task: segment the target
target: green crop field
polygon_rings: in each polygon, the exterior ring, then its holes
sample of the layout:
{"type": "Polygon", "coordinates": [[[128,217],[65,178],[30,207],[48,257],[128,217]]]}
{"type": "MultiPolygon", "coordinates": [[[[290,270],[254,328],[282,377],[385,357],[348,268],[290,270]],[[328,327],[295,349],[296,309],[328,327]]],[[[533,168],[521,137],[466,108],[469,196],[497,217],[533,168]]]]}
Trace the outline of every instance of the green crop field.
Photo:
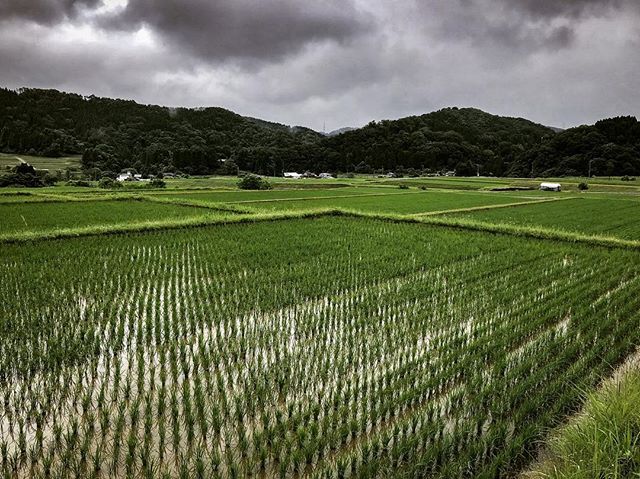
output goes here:
{"type": "Polygon", "coordinates": [[[580,389],[592,386],[631,351],[640,339],[636,266],[639,253],[368,219],[327,217],[7,245],[0,259],[0,405],[0,462],[4,475],[23,477],[291,477],[495,477],[509,474],[527,462],[547,428],[579,405],[580,389]]]}
{"type": "Polygon", "coordinates": [[[640,181],[624,181],[619,178],[600,177],[591,179],[578,177],[562,178],[504,178],[482,177],[418,177],[416,178],[376,179],[367,179],[368,183],[384,185],[394,185],[405,184],[413,186],[424,186],[430,188],[455,189],[462,190],[491,190],[496,188],[517,187],[538,190],[541,182],[549,181],[562,183],[562,191],[577,192],[579,183],[585,182],[589,184],[589,192],[640,193],[640,181]]]}
{"type": "Polygon", "coordinates": [[[127,223],[141,223],[147,221],[163,219],[167,220],[204,215],[208,210],[180,206],[139,201],[100,201],[88,202],[61,202],[10,204],[0,204],[0,234],[30,232],[39,232],[58,229],[82,227],[96,225],[105,225],[127,223]]]}
{"type": "MultiPolygon", "coordinates": [[[[356,184],[365,183],[364,179],[351,179],[347,178],[327,179],[287,179],[280,177],[268,177],[269,181],[277,188],[282,189],[302,189],[311,188],[315,189],[326,188],[339,188],[356,184]]],[[[172,188],[223,188],[232,189],[236,187],[238,178],[230,176],[213,176],[209,177],[199,177],[166,179],[167,185],[172,188]]]]}
{"type": "Polygon", "coordinates": [[[0,169],[17,166],[22,161],[29,163],[37,169],[44,169],[52,171],[70,169],[80,169],[80,164],[81,156],[76,156],[60,157],[56,158],[42,157],[23,155],[17,155],[5,153],[0,153],[0,169]]]}
{"type": "Polygon", "coordinates": [[[566,201],[525,205],[517,208],[508,208],[455,214],[450,217],[463,218],[493,223],[541,227],[558,230],[617,237],[628,239],[640,239],[640,199],[632,199],[613,197],[609,196],[600,198],[579,198],[566,201]]]}
{"type": "Polygon", "coordinates": [[[66,187],[7,189],[0,194],[0,476],[23,478],[370,478],[514,478],[534,460],[547,433],[581,407],[583,392],[594,387],[640,345],[640,199],[629,194],[520,191],[488,192],[485,178],[452,178],[445,189],[418,190],[418,181],[407,180],[410,190],[377,178],[357,177],[345,185],[278,181],[273,191],[234,190],[235,178],[171,179],[166,189],[133,188],[112,190],[66,187]]]}
{"type": "Polygon", "coordinates": [[[536,201],[537,198],[528,197],[524,194],[492,193],[483,193],[443,191],[399,190],[391,190],[394,194],[371,196],[362,196],[350,198],[330,198],[295,201],[279,201],[246,203],[242,205],[262,211],[302,210],[317,208],[342,208],[360,211],[405,214],[412,214],[495,205],[502,205],[521,202],[536,201]]]}
{"type": "Polygon", "coordinates": [[[156,191],[148,193],[148,195],[170,199],[206,202],[212,203],[264,201],[286,199],[309,199],[329,197],[359,196],[370,195],[378,195],[401,192],[398,188],[388,187],[345,187],[341,188],[311,189],[290,189],[254,191],[245,191],[239,190],[231,191],[207,190],[185,191],[178,190],[166,191],[156,191]]]}

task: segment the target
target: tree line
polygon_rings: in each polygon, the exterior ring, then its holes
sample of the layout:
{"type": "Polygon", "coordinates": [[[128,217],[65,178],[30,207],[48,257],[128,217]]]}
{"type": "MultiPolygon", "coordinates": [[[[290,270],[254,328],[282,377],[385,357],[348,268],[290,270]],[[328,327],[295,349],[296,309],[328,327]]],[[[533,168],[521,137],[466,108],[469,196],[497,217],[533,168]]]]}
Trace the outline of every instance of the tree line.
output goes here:
{"type": "Polygon", "coordinates": [[[472,108],[448,108],[424,115],[369,123],[364,127],[329,137],[304,127],[293,127],[242,116],[222,108],[172,108],[139,104],[133,101],[86,96],[41,89],[0,89],[0,151],[21,154],[51,156],[81,154],[83,167],[90,177],[132,168],[143,174],[182,173],[195,175],[216,173],[229,174],[245,171],[269,175],[282,175],[283,171],[376,172],[396,171],[408,175],[452,171],[459,175],[531,176],[598,175],[637,175],[640,171],[640,125],[634,117],[613,118],[556,133],[553,129],[522,119],[496,116],[472,108]]]}

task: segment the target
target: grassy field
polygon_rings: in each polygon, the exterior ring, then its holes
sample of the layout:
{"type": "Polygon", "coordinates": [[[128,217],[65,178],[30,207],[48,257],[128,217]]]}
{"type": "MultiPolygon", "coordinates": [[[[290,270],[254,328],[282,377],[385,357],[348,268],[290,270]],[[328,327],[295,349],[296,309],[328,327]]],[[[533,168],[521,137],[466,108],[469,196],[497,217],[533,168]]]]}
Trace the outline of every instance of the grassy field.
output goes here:
{"type": "Polygon", "coordinates": [[[536,201],[524,195],[520,195],[500,193],[484,193],[441,191],[403,190],[406,192],[397,194],[397,189],[395,194],[372,196],[362,196],[350,198],[331,198],[303,200],[244,203],[244,205],[262,211],[292,211],[319,208],[342,208],[359,211],[406,214],[412,214],[493,205],[501,205],[525,201],[536,201]]]}
{"type": "Polygon", "coordinates": [[[0,170],[18,165],[22,161],[29,163],[37,169],[44,169],[52,171],[59,171],[67,169],[80,169],[81,165],[80,164],[81,156],[73,156],[54,158],[30,156],[28,155],[19,155],[4,153],[0,153],[0,170]]]}
{"type": "Polygon", "coordinates": [[[393,193],[399,193],[403,191],[393,187],[343,187],[345,188],[299,189],[278,189],[258,191],[234,190],[226,191],[202,190],[184,191],[180,190],[164,191],[157,191],[148,194],[155,196],[171,199],[199,201],[213,203],[227,203],[297,199],[312,199],[316,198],[373,195],[379,195],[393,193]]]}
{"type": "Polygon", "coordinates": [[[640,194],[640,181],[629,182],[623,181],[619,178],[563,178],[531,179],[470,177],[466,178],[452,177],[422,177],[420,178],[411,178],[375,180],[369,181],[383,185],[394,185],[405,184],[415,186],[424,186],[430,188],[469,190],[488,190],[511,187],[522,188],[528,188],[532,190],[538,190],[540,183],[544,181],[549,181],[561,183],[564,192],[570,192],[574,193],[579,191],[578,184],[584,182],[588,183],[590,192],[604,192],[640,194]]]}
{"type": "Polygon", "coordinates": [[[158,219],[174,219],[198,216],[210,213],[206,210],[175,205],[153,203],[140,201],[102,201],[98,202],[63,202],[15,204],[0,204],[0,234],[40,231],[45,231],[94,225],[104,225],[143,222],[158,219]]]}
{"type": "Polygon", "coordinates": [[[637,353],[612,378],[607,380],[596,390],[585,393],[585,404],[583,409],[567,423],[553,432],[541,454],[541,458],[523,475],[523,479],[549,479],[635,478],[640,475],[640,386],[640,361],[637,353]]]}
{"type": "Polygon", "coordinates": [[[640,344],[640,300],[637,265],[640,261],[640,200],[625,192],[547,193],[536,191],[480,192],[509,179],[439,178],[445,187],[419,190],[420,180],[403,180],[412,187],[402,190],[393,181],[361,176],[342,186],[338,183],[277,181],[274,191],[234,190],[235,178],[173,179],[165,190],[73,188],[7,189],[0,194],[0,470],[2,477],[246,477],[273,478],[512,477],[536,458],[545,435],[581,407],[584,397],[640,344]]]}
{"type": "MultiPolygon", "coordinates": [[[[351,179],[344,178],[332,179],[302,179],[296,180],[279,177],[268,177],[269,182],[276,188],[282,189],[331,188],[338,188],[358,184],[364,184],[365,180],[361,178],[351,179]]],[[[227,176],[212,176],[210,177],[199,177],[172,179],[166,179],[168,187],[173,188],[220,188],[235,189],[239,178],[227,176]]]]}
{"type": "Polygon", "coordinates": [[[617,237],[631,239],[640,239],[640,200],[612,197],[595,198],[585,197],[566,201],[535,204],[510,209],[506,208],[501,209],[454,214],[450,217],[469,219],[492,223],[542,227],[558,230],[617,237]]]}
{"type": "Polygon", "coordinates": [[[258,476],[369,477],[426,476],[458,478],[464,475],[491,477],[519,468],[548,427],[579,404],[580,392],[565,385],[592,386],[640,340],[635,253],[397,223],[347,218],[322,218],[221,226],[191,230],[91,238],[5,246],[0,265],[1,360],[0,404],[9,405],[1,420],[4,473],[32,476],[69,470],[80,478],[95,472],[108,477],[187,475],[238,477],[258,476]]]}

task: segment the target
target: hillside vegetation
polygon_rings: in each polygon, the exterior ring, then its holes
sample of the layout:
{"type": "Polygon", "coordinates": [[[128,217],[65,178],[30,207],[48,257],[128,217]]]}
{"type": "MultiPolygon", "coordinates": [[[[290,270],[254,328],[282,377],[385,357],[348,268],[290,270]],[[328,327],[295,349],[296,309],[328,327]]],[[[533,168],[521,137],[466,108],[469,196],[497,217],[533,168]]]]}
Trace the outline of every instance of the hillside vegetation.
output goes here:
{"type": "Polygon", "coordinates": [[[364,127],[328,137],[304,127],[293,127],[245,117],[221,108],[170,108],[127,101],[65,93],[54,90],[22,89],[16,91],[0,88],[0,150],[8,153],[51,156],[81,154],[83,167],[93,177],[131,167],[142,173],[181,172],[191,174],[236,173],[240,170],[279,176],[286,170],[372,173],[390,170],[411,175],[432,172],[455,170],[457,175],[484,175],[530,177],[536,176],[633,175],[640,173],[640,125],[634,117],[614,118],[556,133],[553,129],[519,118],[500,117],[472,108],[449,108],[419,116],[373,122],[364,127]]]}

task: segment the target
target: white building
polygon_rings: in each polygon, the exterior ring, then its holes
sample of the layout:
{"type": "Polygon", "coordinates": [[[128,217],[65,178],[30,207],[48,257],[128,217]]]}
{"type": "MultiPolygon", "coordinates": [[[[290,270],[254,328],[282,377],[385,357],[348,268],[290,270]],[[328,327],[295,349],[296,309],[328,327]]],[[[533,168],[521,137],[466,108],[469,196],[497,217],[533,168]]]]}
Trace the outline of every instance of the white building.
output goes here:
{"type": "Polygon", "coordinates": [[[320,178],[325,179],[333,179],[333,176],[329,173],[321,173],[319,176],[320,178]]]}
{"type": "Polygon", "coordinates": [[[296,172],[284,172],[284,178],[298,179],[302,177],[302,175],[296,172]]]}
{"type": "Polygon", "coordinates": [[[145,181],[142,176],[142,174],[133,174],[130,172],[123,172],[125,173],[121,173],[117,176],[116,180],[121,182],[130,181],[145,181]]]}
{"type": "Polygon", "coordinates": [[[544,182],[540,184],[540,188],[539,189],[543,191],[554,191],[558,192],[561,191],[561,184],[557,183],[554,183],[544,182]]]}

